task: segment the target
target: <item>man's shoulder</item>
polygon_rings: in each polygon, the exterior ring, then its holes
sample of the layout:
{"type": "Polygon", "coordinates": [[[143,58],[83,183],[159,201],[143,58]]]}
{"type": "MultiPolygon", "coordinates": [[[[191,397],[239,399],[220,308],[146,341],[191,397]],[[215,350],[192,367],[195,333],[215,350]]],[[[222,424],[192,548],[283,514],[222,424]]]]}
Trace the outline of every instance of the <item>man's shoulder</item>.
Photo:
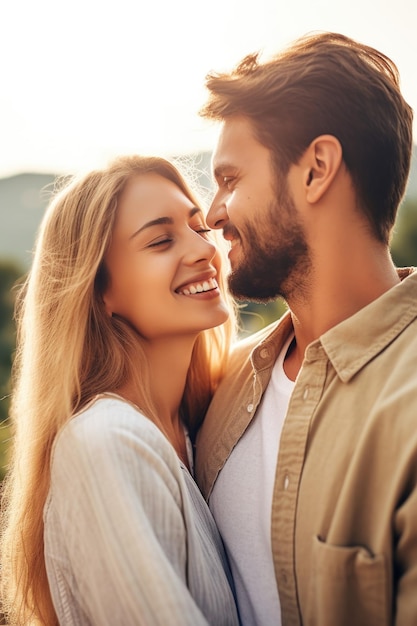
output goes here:
{"type": "Polygon", "coordinates": [[[233,346],[231,353],[231,359],[241,359],[250,356],[254,349],[270,339],[274,335],[274,331],[282,324],[282,318],[271,323],[265,327],[248,336],[239,338],[233,346]]]}
{"type": "Polygon", "coordinates": [[[233,346],[229,357],[228,366],[228,374],[240,369],[247,364],[251,365],[251,356],[258,347],[269,345],[273,345],[273,353],[279,352],[281,345],[288,334],[291,321],[289,314],[287,314],[254,333],[248,336],[238,339],[233,346]]]}

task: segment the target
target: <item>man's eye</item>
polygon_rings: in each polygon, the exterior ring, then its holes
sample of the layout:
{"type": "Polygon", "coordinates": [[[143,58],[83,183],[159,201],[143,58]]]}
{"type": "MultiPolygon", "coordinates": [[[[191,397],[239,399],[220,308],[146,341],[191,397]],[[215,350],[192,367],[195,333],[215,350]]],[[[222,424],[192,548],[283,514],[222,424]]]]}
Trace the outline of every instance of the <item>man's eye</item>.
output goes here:
{"type": "Polygon", "coordinates": [[[233,182],[235,178],[231,176],[224,176],[223,179],[223,184],[228,187],[230,187],[231,183],[233,182]]]}

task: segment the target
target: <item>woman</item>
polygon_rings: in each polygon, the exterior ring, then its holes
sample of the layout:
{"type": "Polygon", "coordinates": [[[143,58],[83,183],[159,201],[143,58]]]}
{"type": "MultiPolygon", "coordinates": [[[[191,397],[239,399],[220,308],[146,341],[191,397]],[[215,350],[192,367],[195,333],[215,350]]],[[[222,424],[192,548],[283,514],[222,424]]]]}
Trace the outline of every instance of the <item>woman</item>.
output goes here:
{"type": "Polygon", "coordinates": [[[108,169],[93,172],[65,187],[52,202],[41,225],[33,265],[17,307],[18,335],[12,414],[16,430],[12,463],[5,489],[2,549],[2,582],[5,607],[11,624],[80,625],[159,625],[237,624],[236,613],[221,541],[207,507],[192,478],[191,442],[221,374],[232,328],[222,289],[220,256],[206,228],[204,215],[177,170],[164,159],[132,156],[118,159],[108,169]]]}

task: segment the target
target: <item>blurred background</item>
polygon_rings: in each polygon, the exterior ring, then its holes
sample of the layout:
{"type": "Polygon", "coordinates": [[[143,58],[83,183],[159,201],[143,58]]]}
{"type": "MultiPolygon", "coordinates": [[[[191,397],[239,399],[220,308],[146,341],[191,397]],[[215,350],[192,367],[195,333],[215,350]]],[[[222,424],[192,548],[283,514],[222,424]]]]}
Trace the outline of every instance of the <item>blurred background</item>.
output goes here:
{"type": "MultiPolygon", "coordinates": [[[[280,0],[244,0],[162,0],[156,1],[120,0],[116,3],[93,0],[4,0],[0,7],[0,422],[0,481],[5,470],[10,433],[7,419],[10,387],[10,370],[15,342],[13,315],[14,285],[28,270],[37,228],[57,177],[101,166],[118,154],[135,152],[181,158],[196,171],[198,183],[211,195],[210,160],[217,133],[217,127],[199,118],[198,111],[205,99],[204,77],[211,70],[229,70],[246,54],[257,51],[268,57],[297,37],[314,30],[338,31],[380,49],[396,62],[401,73],[403,94],[412,107],[417,111],[417,82],[415,78],[417,4],[412,0],[376,0],[368,3],[358,0],[342,3],[332,0],[295,0],[285,3],[280,0]]],[[[417,265],[417,151],[414,147],[412,170],[392,244],[392,254],[397,265],[417,265]]],[[[283,302],[266,305],[245,305],[241,312],[243,334],[252,333],[284,312],[283,302]]]]}

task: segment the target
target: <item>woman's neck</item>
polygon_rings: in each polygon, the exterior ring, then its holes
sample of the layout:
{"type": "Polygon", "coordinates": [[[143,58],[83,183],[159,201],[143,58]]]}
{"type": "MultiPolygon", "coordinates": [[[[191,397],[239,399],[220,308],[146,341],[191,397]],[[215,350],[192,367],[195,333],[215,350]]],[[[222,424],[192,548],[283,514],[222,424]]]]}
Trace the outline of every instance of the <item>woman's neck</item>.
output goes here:
{"type": "MultiPolygon", "coordinates": [[[[180,413],[180,409],[191,359],[195,338],[177,337],[170,340],[165,339],[158,342],[149,342],[144,345],[149,370],[149,393],[156,410],[156,424],[168,439],[185,465],[189,467],[184,429],[180,413]]],[[[129,382],[117,390],[120,395],[140,407],[141,403],[140,396],[133,382],[129,382]]]]}

